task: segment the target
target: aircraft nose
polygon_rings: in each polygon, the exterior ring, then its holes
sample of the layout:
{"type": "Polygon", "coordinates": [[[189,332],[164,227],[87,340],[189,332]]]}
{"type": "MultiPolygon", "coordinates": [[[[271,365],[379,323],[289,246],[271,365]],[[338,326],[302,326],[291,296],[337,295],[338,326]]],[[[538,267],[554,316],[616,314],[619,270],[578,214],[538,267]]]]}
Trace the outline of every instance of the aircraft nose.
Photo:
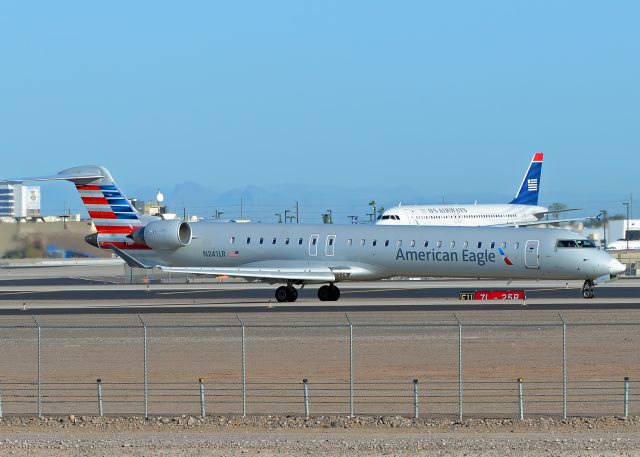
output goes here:
{"type": "Polygon", "coordinates": [[[612,276],[613,276],[621,274],[626,270],[626,266],[616,259],[612,258],[609,263],[609,271],[612,276]]]}

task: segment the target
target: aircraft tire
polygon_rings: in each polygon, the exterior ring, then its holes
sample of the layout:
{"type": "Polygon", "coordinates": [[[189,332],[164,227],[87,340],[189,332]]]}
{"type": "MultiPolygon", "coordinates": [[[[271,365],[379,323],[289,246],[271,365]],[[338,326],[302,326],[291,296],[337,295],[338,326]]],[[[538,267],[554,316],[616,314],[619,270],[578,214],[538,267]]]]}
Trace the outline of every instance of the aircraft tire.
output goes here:
{"type": "Polygon", "coordinates": [[[281,286],[276,289],[275,293],[275,297],[278,302],[283,302],[288,301],[289,293],[289,292],[288,288],[284,286],[281,286]]]}
{"type": "Polygon", "coordinates": [[[298,291],[292,286],[288,287],[287,288],[287,301],[290,302],[294,302],[297,300],[298,296],[298,291]]]}
{"type": "Polygon", "coordinates": [[[330,287],[326,285],[322,286],[318,289],[318,297],[320,301],[331,301],[332,296],[330,287]]]}
{"type": "Polygon", "coordinates": [[[340,289],[336,286],[332,284],[332,285],[329,286],[331,293],[331,301],[337,301],[340,297],[340,289]]]}

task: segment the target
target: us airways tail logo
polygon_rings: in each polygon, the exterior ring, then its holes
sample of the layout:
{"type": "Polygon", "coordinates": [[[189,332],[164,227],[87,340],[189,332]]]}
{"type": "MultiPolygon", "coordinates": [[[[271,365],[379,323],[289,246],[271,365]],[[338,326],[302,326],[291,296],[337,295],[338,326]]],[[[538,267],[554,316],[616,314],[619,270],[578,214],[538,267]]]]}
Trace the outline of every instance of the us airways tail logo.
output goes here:
{"type": "Polygon", "coordinates": [[[512,266],[513,264],[506,254],[504,250],[500,247],[499,246],[498,250],[503,259],[506,264],[512,266]]]}

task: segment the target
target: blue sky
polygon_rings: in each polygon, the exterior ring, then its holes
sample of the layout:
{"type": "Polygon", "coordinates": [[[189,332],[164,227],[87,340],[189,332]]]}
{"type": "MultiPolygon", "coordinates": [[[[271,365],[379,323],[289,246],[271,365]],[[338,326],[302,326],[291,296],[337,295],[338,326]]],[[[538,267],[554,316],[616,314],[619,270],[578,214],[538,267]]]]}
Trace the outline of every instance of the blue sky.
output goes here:
{"type": "Polygon", "coordinates": [[[315,193],[339,189],[337,206],[350,202],[351,195],[370,194],[382,201],[407,198],[466,201],[511,198],[534,151],[545,152],[542,203],[561,201],[574,205],[616,208],[634,191],[640,201],[640,58],[640,3],[572,1],[412,2],[353,1],[299,2],[6,2],[0,3],[0,141],[3,177],[46,174],[79,164],[96,163],[108,166],[125,192],[160,187],[169,190],[189,180],[219,194],[248,186],[271,188],[292,182],[291,196],[312,184],[315,193]]]}

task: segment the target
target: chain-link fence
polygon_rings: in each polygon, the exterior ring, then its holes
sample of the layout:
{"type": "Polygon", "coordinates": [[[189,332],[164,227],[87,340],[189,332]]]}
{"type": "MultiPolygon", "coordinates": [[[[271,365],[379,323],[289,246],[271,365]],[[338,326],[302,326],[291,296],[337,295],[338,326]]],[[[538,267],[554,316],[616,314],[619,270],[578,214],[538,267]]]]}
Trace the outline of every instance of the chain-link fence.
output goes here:
{"type": "Polygon", "coordinates": [[[207,323],[183,326],[164,323],[130,322],[123,325],[67,325],[63,322],[42,324],[35,318],[28,324],[0,326],[0,415],[156,415],[199,414],[400,415],[422,417],[502,417],[627,415],[640,412],[638,398],[640,323],[569,323],[559,317],[557,322],[525,323],[479,322],[401,323],[354,323],[346,315],[343,323],[291,324],[246,324],[240,319],[215,325],[207,323]]]}

